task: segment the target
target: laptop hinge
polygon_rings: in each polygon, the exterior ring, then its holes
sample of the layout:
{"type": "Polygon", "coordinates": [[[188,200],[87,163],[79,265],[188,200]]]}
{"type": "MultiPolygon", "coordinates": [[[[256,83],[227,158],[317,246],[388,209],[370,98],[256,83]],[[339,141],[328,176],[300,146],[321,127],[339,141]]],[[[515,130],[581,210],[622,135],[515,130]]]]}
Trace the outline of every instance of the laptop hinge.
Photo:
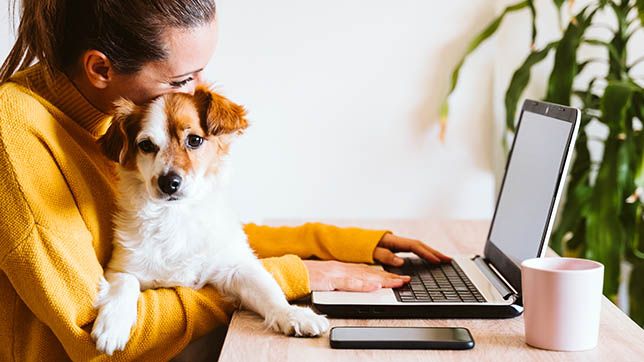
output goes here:
{"type": "Polygon", "coordinates": [[[477,256],[472,259],[477,266],[480,270],[485,276],[492,284],[497,290],[503,298],[507,300],[511,296],[516,294],[513,288],[506,283],[503,278],[498,275],[496,270],[491,268],[482,256],[477,256]]]}

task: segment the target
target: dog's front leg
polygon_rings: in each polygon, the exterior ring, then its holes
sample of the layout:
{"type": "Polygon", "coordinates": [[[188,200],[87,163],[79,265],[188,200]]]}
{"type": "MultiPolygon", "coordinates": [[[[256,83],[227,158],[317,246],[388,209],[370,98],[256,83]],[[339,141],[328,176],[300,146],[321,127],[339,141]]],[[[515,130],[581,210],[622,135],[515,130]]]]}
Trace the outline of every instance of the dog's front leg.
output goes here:
{"type": "Polygon", "coordinates": [[[97,318],[94,323],[91,335],[96,344],[97,349],[101,352],[110,355],[116,350],[123,350],[130,336],[131,329],[136,322],[137,316],[137,305],[140,292],[140,282],[134,275],[126,273],[119,273],[106,271],[105,276],[100,278],[99,285],[99,291],[94,306],[99,309],[97,318]]]}
{"type": "Polygon", "coordinates": [[[234,272],[228,274],[224,283],[226,289],[224,293],[231,294],[240,299],[243,306],[258,313],[265,318],[265,323],[274,330],[288,335],[305,336],[314,336],[324,333],[329,327],[329,322],[325,317],[314,313],[311,309],[290,305],[286,299],[280,287],[275,280],[258,260],[251,264],[240,265],[234,266],[234,272]]]}

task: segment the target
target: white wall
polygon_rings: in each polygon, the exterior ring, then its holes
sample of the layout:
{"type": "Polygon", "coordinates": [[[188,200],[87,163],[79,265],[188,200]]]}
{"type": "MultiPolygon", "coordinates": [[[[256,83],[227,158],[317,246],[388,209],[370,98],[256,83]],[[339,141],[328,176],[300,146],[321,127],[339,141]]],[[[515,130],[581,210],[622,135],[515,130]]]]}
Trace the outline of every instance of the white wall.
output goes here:
{"type": "Polygon", "coordinates": [[[440,101],[447,90],[449,73],[475,30],[479,32],[493,16],[495,10],[488,0],[431,1],[330,1],[324,2],[223,0],[218,2],[221,25],[220,43],[209,71],[227,95],[247,105],[253,125],[236,149],[236,199],[243,215],[249,217],[298,217],[309,218],[354,217],[391,218],[436,217],[481,218],[491,216],[494,182],[491,171],[491,125],[492,49],[490,44],[473,58],[462,76],[465,86],[458,89],[452,100],[452,112],[445,144],[438,143],[437,115],[440,101]]]}
{"type": "MultiPolygon", "coordinates": [[[[438,142],[438,110],[441,99],[447,91],[450,72],[474,34],[484,28],[497,11],[496,1],[482,0],[424,1],[420,0],[382,1],[339,0],[322,2],[287,0],[219,0],[218,4],[220,24],[220,41],[213,60],[206,71],[207,78],[213,79],[224,94],[247,107],[252,126],[234,148],[234,199],[240,214],[247,220],[279,217],[316,218],[489,218],[494,204],[493,149],[497,148],[493,118],[495,41],[489,42],[469,59],[462,71],[461,84],[451,98],[451,116],[444,145],[438,142]]],[[[0,5],[0,58],[4,58],[13,42],[6,20],[6,0],[0,5]]]]}

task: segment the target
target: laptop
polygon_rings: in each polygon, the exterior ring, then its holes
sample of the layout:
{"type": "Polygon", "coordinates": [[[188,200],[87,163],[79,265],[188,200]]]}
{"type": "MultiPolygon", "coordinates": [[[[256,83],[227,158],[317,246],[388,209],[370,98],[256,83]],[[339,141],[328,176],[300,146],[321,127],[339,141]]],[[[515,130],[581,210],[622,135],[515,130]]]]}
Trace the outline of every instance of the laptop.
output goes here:
{"type": "Polygon", "coordinates": [[[524,100],[516,132],[508,158],[492,221],[482,255],[454,257],[452,263],[430,264],[412,254],[405,254],[405,264],[399,268],[384,266],[387,271],[412,276],[411,282],[400,288],[380,290],[368,293],[344,292],[312,292],[312,303],[318,311],[331,317],[362,318],[509,318],[522,314],[520,263],[524,260],[535,257],[542,257],[545,253],[578,131],[580,120],[580,110],[573,108],[532,100],[524,100]]]}

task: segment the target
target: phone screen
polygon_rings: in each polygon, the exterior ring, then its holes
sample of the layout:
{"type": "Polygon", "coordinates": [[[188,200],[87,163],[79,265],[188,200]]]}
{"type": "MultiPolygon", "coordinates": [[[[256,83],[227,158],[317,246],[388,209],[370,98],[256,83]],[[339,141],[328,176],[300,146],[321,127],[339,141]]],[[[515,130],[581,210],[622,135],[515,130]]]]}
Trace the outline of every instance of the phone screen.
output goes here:
{"type": "Polygon", "coordinates": [[[463,328],[403,327],[349,327],[345,328],[334,328],[334,337],[341,340],[368,341],[373,341],[377,340],[386,341],[398,340],[405,341],[469,341],[471,338],[467,330],[463,328]]]}
{"type": "Polygon", "coordinates": [[[332,347],[339,348],[436,348],[459,349],[472,348],[474,343],[471,334],[466,328],[450,327],[336,327],[331,330],[330,338],[332,347]]]}

